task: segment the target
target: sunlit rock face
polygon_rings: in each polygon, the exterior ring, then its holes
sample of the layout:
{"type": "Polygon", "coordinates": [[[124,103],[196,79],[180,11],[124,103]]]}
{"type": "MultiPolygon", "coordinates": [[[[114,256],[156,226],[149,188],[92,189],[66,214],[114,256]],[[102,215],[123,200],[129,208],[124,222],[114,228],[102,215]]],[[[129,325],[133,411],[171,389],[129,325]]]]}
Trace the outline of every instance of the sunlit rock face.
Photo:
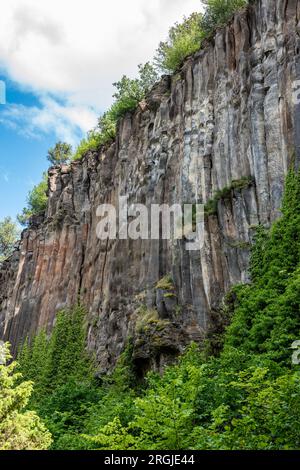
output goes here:
{"type": "Polygon", "coordinates": [[[296,0],[259,0],[245,11],[238,13],[228,26],[217,31],[213,39],[207,42],[198,53],[186,61],[180,73],[172,77],[164,77],[133,115],[126,116],[120,123],[116,143],[103,153],[86,155],[82,161],[49,170],[49,204],[45,217],[36,218],[23,234],[19,248],[0,270],[0,336],[11,341],[15,349],[22,339],[45,326],[50,332],[57,310],[73,305],[79,300],[87,307],[88,347],[95,352],[101,371],[111,369],[130,336],[133,343],[133,357],[141,372],[150,367],[159,368],[192,340],[202,341],[211,323],[211,312],[217,310],[224,295],[234,284],[249,281],[249,250],[257,224],[269,225],[278,216],[283,192],[285,175],[292,162],[300,163],[300,110],[296,93],[300,87],[299,32],[300,2],[296,0]],[[127,195],[128,203],[159,204],[209,203],[210,210],[206,214],[203,246],[195,251],[186,251],[186,240],[99,240],[95,231],[100,218],[95,213],[99,204],[108,203],[118,207],[119,197],[127,195]],[[164,277],[169,280],[158,284],[164,277]]]}

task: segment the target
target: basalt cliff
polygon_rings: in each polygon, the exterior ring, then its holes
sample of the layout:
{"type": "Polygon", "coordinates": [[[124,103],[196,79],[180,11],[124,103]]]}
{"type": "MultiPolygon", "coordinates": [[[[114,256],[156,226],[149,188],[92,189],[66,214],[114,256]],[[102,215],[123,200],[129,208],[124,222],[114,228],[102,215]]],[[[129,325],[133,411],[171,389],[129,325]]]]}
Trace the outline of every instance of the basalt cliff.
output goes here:
{"type": "Polygon", "coordinates": [[[49,200],[46,214],[34,218],[23,234],[17,250],[0,268],[0,337],[10,341],[15,349],[22,340],[42,327],[51,328],[58,310],[81,302],[87,310],[88,346],[96,355],[100,370],[111,370],[130,336],[133,346],[133,358],[141,370],[151,367],[159,368],[170,357],[179,353],[189,341],[202,341],[213,322],[225,293],[235,284],[249,281],[249,252],[257,224],[269,226],[278,216],[284,188],[284,179],[290,165],[300,162],[300,82],[300,0],[259,0],[243,11],[237,13],[228,26],[218,30],[195,55],[187,59],[179,73],[161,80],[133,114],[127,115],[119,124],[116,143],[98,153],[89,153],[81,161],[49,170],[49,200]],[[186,249],[187,240],[98,240],[96,229],[99,219],[96,213],[98,205],[106,203],[118,206],[120,196],[128,196],[128,204],[180,204],[195,202],[207,204],[202,248],[193,252],[186,249]]]}

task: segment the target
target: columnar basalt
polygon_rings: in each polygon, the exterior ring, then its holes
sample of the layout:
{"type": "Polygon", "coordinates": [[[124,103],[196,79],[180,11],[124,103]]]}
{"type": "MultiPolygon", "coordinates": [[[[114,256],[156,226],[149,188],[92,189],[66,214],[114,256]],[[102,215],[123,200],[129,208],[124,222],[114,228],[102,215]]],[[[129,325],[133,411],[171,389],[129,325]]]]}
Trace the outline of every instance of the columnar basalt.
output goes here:
{"type": "Polygon", "coordinates": [[[45,216],[34,220],[24,232],[18,249],[9,260],[2,265],[0,273],[0,336],[10,340],[15,348],[25,336],[44,326],[50,330],[58,310],[81,301],[88,311],[88,347],[96,353],[100,368],[106,370],[112,367],[130,335],[134,343],[134,356],[141,367],[160,367],[167,357],[178,353],[189,340],[202,340],[210,324],[210,312],[217,308],[225,292],[234,284],[248,281],[249,250],[257,224],[269,225],[278,216],[283,192],[285,175],[290,164],[300,162],[300,106],[297,96],[300,77],[299,0],[260,0],[236,15],[227,27],[218,29],[213,38],[205,43],[199,52],[187,60],[178,74],[171,77],[164,77],[134,113],[127,116],[120,122],[116,141],[109,149],[86,155],[81,161],[49,170],[49,204],[45,216]],[[196,202],[207,204],[214,198],[215,210],[207,212],[203,248],[198,251],[186,251],[186,240],[114,240],[102,241],[97,238],[96,227],[99,220],[95,211],[100,204],[110,203],[118,207],[119,196],[129,196],[128,203],[161,204],[196,202]],[[157,282],[169,274],[173,284],[172,290],[157,288],[157,282]]]}

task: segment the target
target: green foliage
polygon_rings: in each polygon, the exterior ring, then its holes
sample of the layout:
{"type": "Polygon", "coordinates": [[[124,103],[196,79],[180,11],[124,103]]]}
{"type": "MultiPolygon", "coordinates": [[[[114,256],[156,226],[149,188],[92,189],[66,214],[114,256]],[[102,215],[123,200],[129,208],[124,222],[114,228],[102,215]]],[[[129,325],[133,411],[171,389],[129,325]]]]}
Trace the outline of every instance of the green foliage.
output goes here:
{"type": "Polygon", "coordinates": [[[84,378],[91,378],[92,366],[85,348],[86,329],[84,323],[85,312],[82,307],[78,306],[70,311],[62,311],[57,315],[55,325],[49,343],[47,366],[47,371],[48,379],[52,387],[64,384],[66,376],[74,380],[84,378]]]}
{"type": "Polygon", "coordinates": [[[116,121],[126,114],[128,112],[134,111],[139,102],[143,100],[154,84],[158,80],[158,76],[153,66],[149,62],[144,65],[138,65],[138,79],[131,79],[125,76],[118,82],[114,83],[116,90],[114,95],[115,101],[112,106],[110,112],[116,121]]]}
{"type": "Polygon", "coordinates": [[[62,311],[57,314],[56,321],[52,334],[49,338],[43,330],[33,339],[31,345],[27,339],[19,353],[19,360],[20,368],[24,376],[35,383],[35,387],[30,404],[44,419],[54,438],[53,448],[59,448],[60,439],[69,434],[79,433],[83,428],[84,421],[92,404],[98,397],[94,376],[94,366],[85,349],[86,331],[84,324],[84,309],[78,306],[70,311],[62,311]]]}
{"type": "Polygon", "coordinates": [[[200,13],[193,13],[187,18],[185,17],[182,23],[176,23],[169,31],[169,35],[167,41],[160,43],[154,61],[159,70],[164,73],[176,72],[183,62],[185,58],[200,49],[201,43],[204,36],[201,26],[202,16],[200,13]]]}
{"type": "Polygon", "coordinates": [[[169,274],[168,274],[158,281],[155,287],[156,289],[169,290],[173,290],[174,288],[174,283],[171,275],[169,274]]]}
{"type": "Polygon", "coordinates": [[[233,190],[241,190],[250,186],[254,184],[253,178],[247,176],[237,180],[233,180],[230,185],[223,188],[215,192],[213,198],[208,201],[205,205],[205,213],[208,215],[216,215],[218,208],[218,202],[221,200],[229,199],[233,190]]]}
{"type": "Polygon", "coordinates": [[[217,27],[225,24],[237,10],[248,4],[248,0],[207,0],[202,2],[207,7],[204,15],[196,12],[191,14],[188,18],[184,18],[183,22],[175,24],[169,31],[169,35],[167,41],[161,42],[154,59],[154,63],[162,73],[172,73],[177,71],[183,63],[186,58],[199,50],[204,39],[217,27]]]}
{"type": "Polygon", "coordinates": [[[8,258],[12,253],[19,234],[16,223],[9,217],[5,217],[0,223],[0,262],[1,262],[8,258]]]}
{"type": "Polygon", "coordinates": [[[240,305],[236,310],[234,318],[229,330],[229,344],[235,347],[243,347],[244,351],[250,352],[254,350],[266,355],[280,363],[289,360],[290,354],[289,347],[300,330],[299,305],[300,291],[300,269],[299,265],[300,247],[300,176],[291,171],[287,178],[285,195],[282,209],[283,215],[273,226],[268,234],[260,228],[257,234],[257,242],[252,253],[252,271],[253,283],[240,289],[239,293],[240,305]]]}
{"type": "Polygon", "coordinates": [[[54,166],[55,166],[63,164],[68,163],[71,157],[72,153],[72,146],[64,142],[58,142],[54,147],[49,149],[47,157],[50,163],[54,166]]]}
{"type": "Polygon", "coordinates": [[[252,450],[299,449],[300,441],[299,414],[300,380],[299,373],[286,373],[277,378],[272,376],[267,367],[251,367],[246,370],[237,372],[233,375],[229,373],[231,380],[220,381],[220,373],[216,378],[216,387],[222,386],[223,390],[215,389],[225,401],[217,400],[208,424],[203,419],[201,425],[195,427],[190,437],[193,448],[209,450],[233,450],[237,449],[252,450]]]}
{"type": "Polygon", "coordinates": [[[76,151],[72,158],[73,161],[79,160],[89,152],[97,152],[101,146],[106,145],[114,140],[116,133],[116,124],[110,117],[108,112],[101,117],[99,118],[98,125],[98,129],[93,130],[89,132],[86,138],[82,139],[76,150],[76,151]]]}
{"type": "Polygon", "coordinates": [[[207,6],[207,7],[201,23],[201,26],[206,35],[212,32],[216,27],[224,25],[237,10],[243,7],[248,4],[248,0],[204,0],[201,2],[207,6]]]}
{"type": "Polygon", "coordinates": [[[116,89],[114,96],[113,94],[114,101],[110,109],[99,118],[97,128],[93,130],[88,134],[87,138],[82,140],[73,156],[73,160],[79,160],[90,151],[97,151],[102,146],[108,145],[115,139],[117,123],[126,113],[134,111],[138,105],[145,97],[159,77],[153,66],[149,62],[138,66],[138,78],[131,79],[124,75],[119,82],[113,84],[116,89]]]}
{"type": "Polygon", "coordinates": [[[48,176],[46,172],[43,175],[42,181],[32,189],[29,193],[27,197],[27,206],[23,209],[22,213],[17,216],[18,222],[22,225],[28,224],[29,220],[32,216],[44,213],[47,207],[48,198],[47,194],[48,188],[48,176]]]}
{"type": "Polygon", "coordinates": [[[47,449],[51,444],[51,436],[42,422],[36,413],[31,411],[25,411],[31,396],[33,388],[32,382],[26,381],[21,381],[22,377],[20,373],[15,372],[17,365],[15,361],[7,365],[10,358],[8,345],[1,346],[0,379],[0,450],[40,450],[47,449]]]}

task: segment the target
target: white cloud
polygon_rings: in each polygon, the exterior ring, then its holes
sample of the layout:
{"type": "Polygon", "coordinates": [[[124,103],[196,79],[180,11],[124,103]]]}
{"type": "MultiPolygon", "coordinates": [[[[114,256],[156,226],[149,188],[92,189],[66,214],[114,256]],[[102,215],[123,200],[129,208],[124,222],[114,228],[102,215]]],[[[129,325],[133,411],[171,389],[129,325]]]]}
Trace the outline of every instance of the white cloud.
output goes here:
{"type": "Polygon", "coordinates": [[[0,122],[12,128],[14,128],[27,137],[34,138],[38,138],[44,133],[52,133],[56,135],[57,139],[69,142],[73,145],[77,143],[83,131],[85,133],[93,127],[97,118],[97,114],[88,107],[80,106],[75,106],[71,104],[64,106],[57,103],[54,99],[47,97],[40,98],[41,103],[41,107],[34,106],[28,107],[18,104],[13,104],[5,106],[0,116],[0,122]]]}
{"type": "Polygon", "coordinates": [[[94,125],[97,113],[106,109],[111,102],[112,84],[123,74],[135,76],[138,64],[151,59],[160,40],[166,37],[169,27],[183,16],[201,8],[200,0],[112,0],[108,2],[103,0],[18,0],[1,0],[0,33],[0,64],[11,79],[21,86],[29,89],[41,97],[41,108],[26,108],[18,106],[10,106],[5,111],[6,119],[10,118],[10,125],[21,120],[21,114],[28,123],[28,133],[36,133],[39,127],[43,132],[55,129],[56,134],[74,139],[79,130],[84,131],[94,125]],[[60,104],[61,100],[55,102],[54,97],[65,100],[65,105],[60,104]]]}

